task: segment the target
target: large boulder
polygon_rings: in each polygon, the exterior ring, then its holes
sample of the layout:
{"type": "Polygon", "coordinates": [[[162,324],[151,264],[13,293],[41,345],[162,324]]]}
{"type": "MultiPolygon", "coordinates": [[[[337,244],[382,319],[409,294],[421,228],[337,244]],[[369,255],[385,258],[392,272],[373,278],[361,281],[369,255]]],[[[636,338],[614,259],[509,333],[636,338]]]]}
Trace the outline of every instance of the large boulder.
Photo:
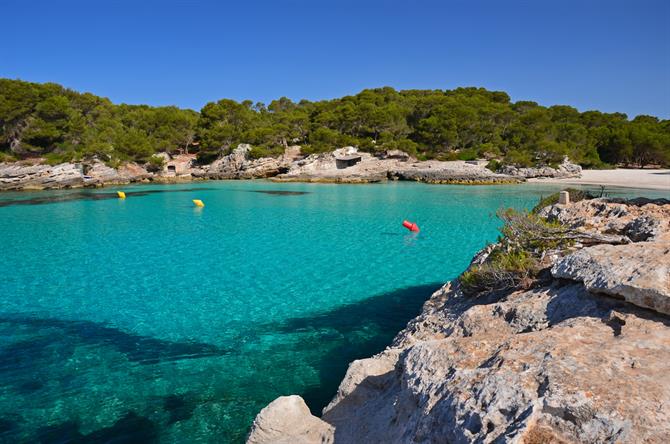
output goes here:
{"type": "Polygon", "coordinates": [[[313,416],[302,398],[296,395],[279,397],[262,410],[257,416],[253,423],[247,442],[253,444],[271,443],[276,444],[327,444],[333,442],[333,427],[321,420],[313,416]]]}

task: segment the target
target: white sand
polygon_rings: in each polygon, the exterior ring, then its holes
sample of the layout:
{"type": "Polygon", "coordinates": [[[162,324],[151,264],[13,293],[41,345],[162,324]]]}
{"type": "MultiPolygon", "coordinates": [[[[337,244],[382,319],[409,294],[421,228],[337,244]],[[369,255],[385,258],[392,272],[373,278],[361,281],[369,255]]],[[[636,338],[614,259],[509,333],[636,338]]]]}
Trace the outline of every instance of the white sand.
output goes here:
{"type": "Polygon", "coordinates": [[[670,191],[670,169],[615,169],[613,170],[582,170],[582,178],[553,179],[555,178],[539,179],[529,179],[529,182],[546,183],[557,183],[574,184],[611,186],[665,190],[670,191]]]}

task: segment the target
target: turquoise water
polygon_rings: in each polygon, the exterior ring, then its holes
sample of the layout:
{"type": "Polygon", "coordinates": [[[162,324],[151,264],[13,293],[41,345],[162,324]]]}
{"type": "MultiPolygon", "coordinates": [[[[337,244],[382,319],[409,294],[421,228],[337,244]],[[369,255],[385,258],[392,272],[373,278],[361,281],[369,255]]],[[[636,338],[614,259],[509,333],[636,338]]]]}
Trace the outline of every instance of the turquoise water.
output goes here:
{"type": "MultiPolygon", "coordinates": [[[[501,207],[528,208],[558,187],[536,185],[463,187],[400,183],[361,185],[280,184],[257,182],[212,182],[182,185],[126,186],[127,200],[117,200],[113,189],[0,194],[0,259],[3,266],[0,296],[0,440],[18,442],[242,442],[255,413],[277,395],[302,394],[317,414],[335,391],[349,361],[379,352],[418,311],[427,297],[444,282],[457,276],[467,265],[474,252],[497,237],[496,210],[501,207]],[[417,236],[401,228],[403,218],[418,222],[422,230],[417,236]],[[191,202],[196,197],[207,205],[199,210],[191,202]]],[[[662,192],[621,191],[617,194],[662,197],[662,192]]]]}

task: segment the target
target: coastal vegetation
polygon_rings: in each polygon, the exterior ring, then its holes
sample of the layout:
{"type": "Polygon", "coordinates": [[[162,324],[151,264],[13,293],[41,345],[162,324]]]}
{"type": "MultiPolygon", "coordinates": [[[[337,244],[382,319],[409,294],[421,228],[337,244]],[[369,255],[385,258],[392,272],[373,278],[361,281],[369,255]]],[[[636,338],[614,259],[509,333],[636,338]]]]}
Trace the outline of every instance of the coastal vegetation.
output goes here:
{"type": "Polygon", "coordinates": [[[483,263],[472,266],[462,274],[459,280],[464,293],[468,295],[484,294],[515,289],[527,289],[534,285],[540,275],[542,260],[547,251],[568,246],[573,241],[570,237],[568,228],[557,222],[550,222],[534,213],[505,209],[497,212],[498,217],[504,222],[498,243],[491,246],[491,250],[483,263]]]}
{"type": "Polygon", "coordinates": [[[160,152],[176,153],[183,152],[197,153],[200,163],[208,163],[242,143],[252,144],[252,158],[280,155],[289,145],[301,145],[303,153],[325,152],[341,146],[353,145],[371,153],[397,148],[423,159],[456,160],[491,159],[492,170],[503,164],[525,166],[557,164],[566,156],[585,167],[670,165],[670,121],[650,116],[638,116],[632,119],[622,113],[582,112],[564,105],[546,107],[530,101],[512,102],[506,93],[478,88],[459,88],[452,90],[413,90],[397,91],[389,87],[365,90],[355,95],[331,100],[295,102],[284,97],[266,104],[226,99],[206,104],[199,112],[173,107],[117,104],[89,93],[79,93],[52,83],[40,84],[0,78],[0,162],[41,156],[52,164],[97,156],[112,166],[131,160],[156,165],[159,161],[151,156],[160,152]]]}

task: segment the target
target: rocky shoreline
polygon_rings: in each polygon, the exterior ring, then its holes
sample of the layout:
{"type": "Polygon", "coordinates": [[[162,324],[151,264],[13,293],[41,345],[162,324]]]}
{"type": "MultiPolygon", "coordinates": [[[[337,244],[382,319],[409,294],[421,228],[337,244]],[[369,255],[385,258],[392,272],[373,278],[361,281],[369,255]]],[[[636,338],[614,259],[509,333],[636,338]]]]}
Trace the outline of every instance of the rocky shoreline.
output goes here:
{"type": "Polygon", "coordinates": [[[241,144],[229,154],[218,159],[208,165],[197,165],[195,155],[184,154],[172,156],[162,152],[163,165],[157,168],[132,162],[113,168],[96,159],[77,163],[65,163],[57,165],[48,165],[40,159],[10,163],[0,163],[0,190],[29,190],[95,187],[133,183],[171,183],[195,180],[244,179],[269,179],[279,182],[369,183],[391,180],[402,180],[441,184],[502,184],[523,182],[530,177],[580,177],[581,167],[566,162],[557,168],[530,168],[520,169],[508,168],[502,173],[495,173],[486,168],[486,161],[418,161],[402,151],[389,151],[375,156],[352,147],[340,148],[332,152],[305,156],[301,154],[299,146],[288,147],[280,157],[253,158],[251,145],[241,144]]]}
{"type": "MultiPolygon", "coordinates": [[[[670,201],[595,199],[544,207],[537,217],[576,239],[563,248],[556,247],[541,255],[542,270],[536,283],[507,290],[472,294],[459,279],[446,284],[425,303],[422,313],[397,335],[392,344],[378,355],[351,363],[338,391],[320,418],[312,415],[300,396],[279,397],[259,413],[249,434],[248,443],[400,443],[415,442],[610,443],[670,443],[670,201]]],[[[475,255],[470,271],[490,262],[498,243],[475,255]]]]}

